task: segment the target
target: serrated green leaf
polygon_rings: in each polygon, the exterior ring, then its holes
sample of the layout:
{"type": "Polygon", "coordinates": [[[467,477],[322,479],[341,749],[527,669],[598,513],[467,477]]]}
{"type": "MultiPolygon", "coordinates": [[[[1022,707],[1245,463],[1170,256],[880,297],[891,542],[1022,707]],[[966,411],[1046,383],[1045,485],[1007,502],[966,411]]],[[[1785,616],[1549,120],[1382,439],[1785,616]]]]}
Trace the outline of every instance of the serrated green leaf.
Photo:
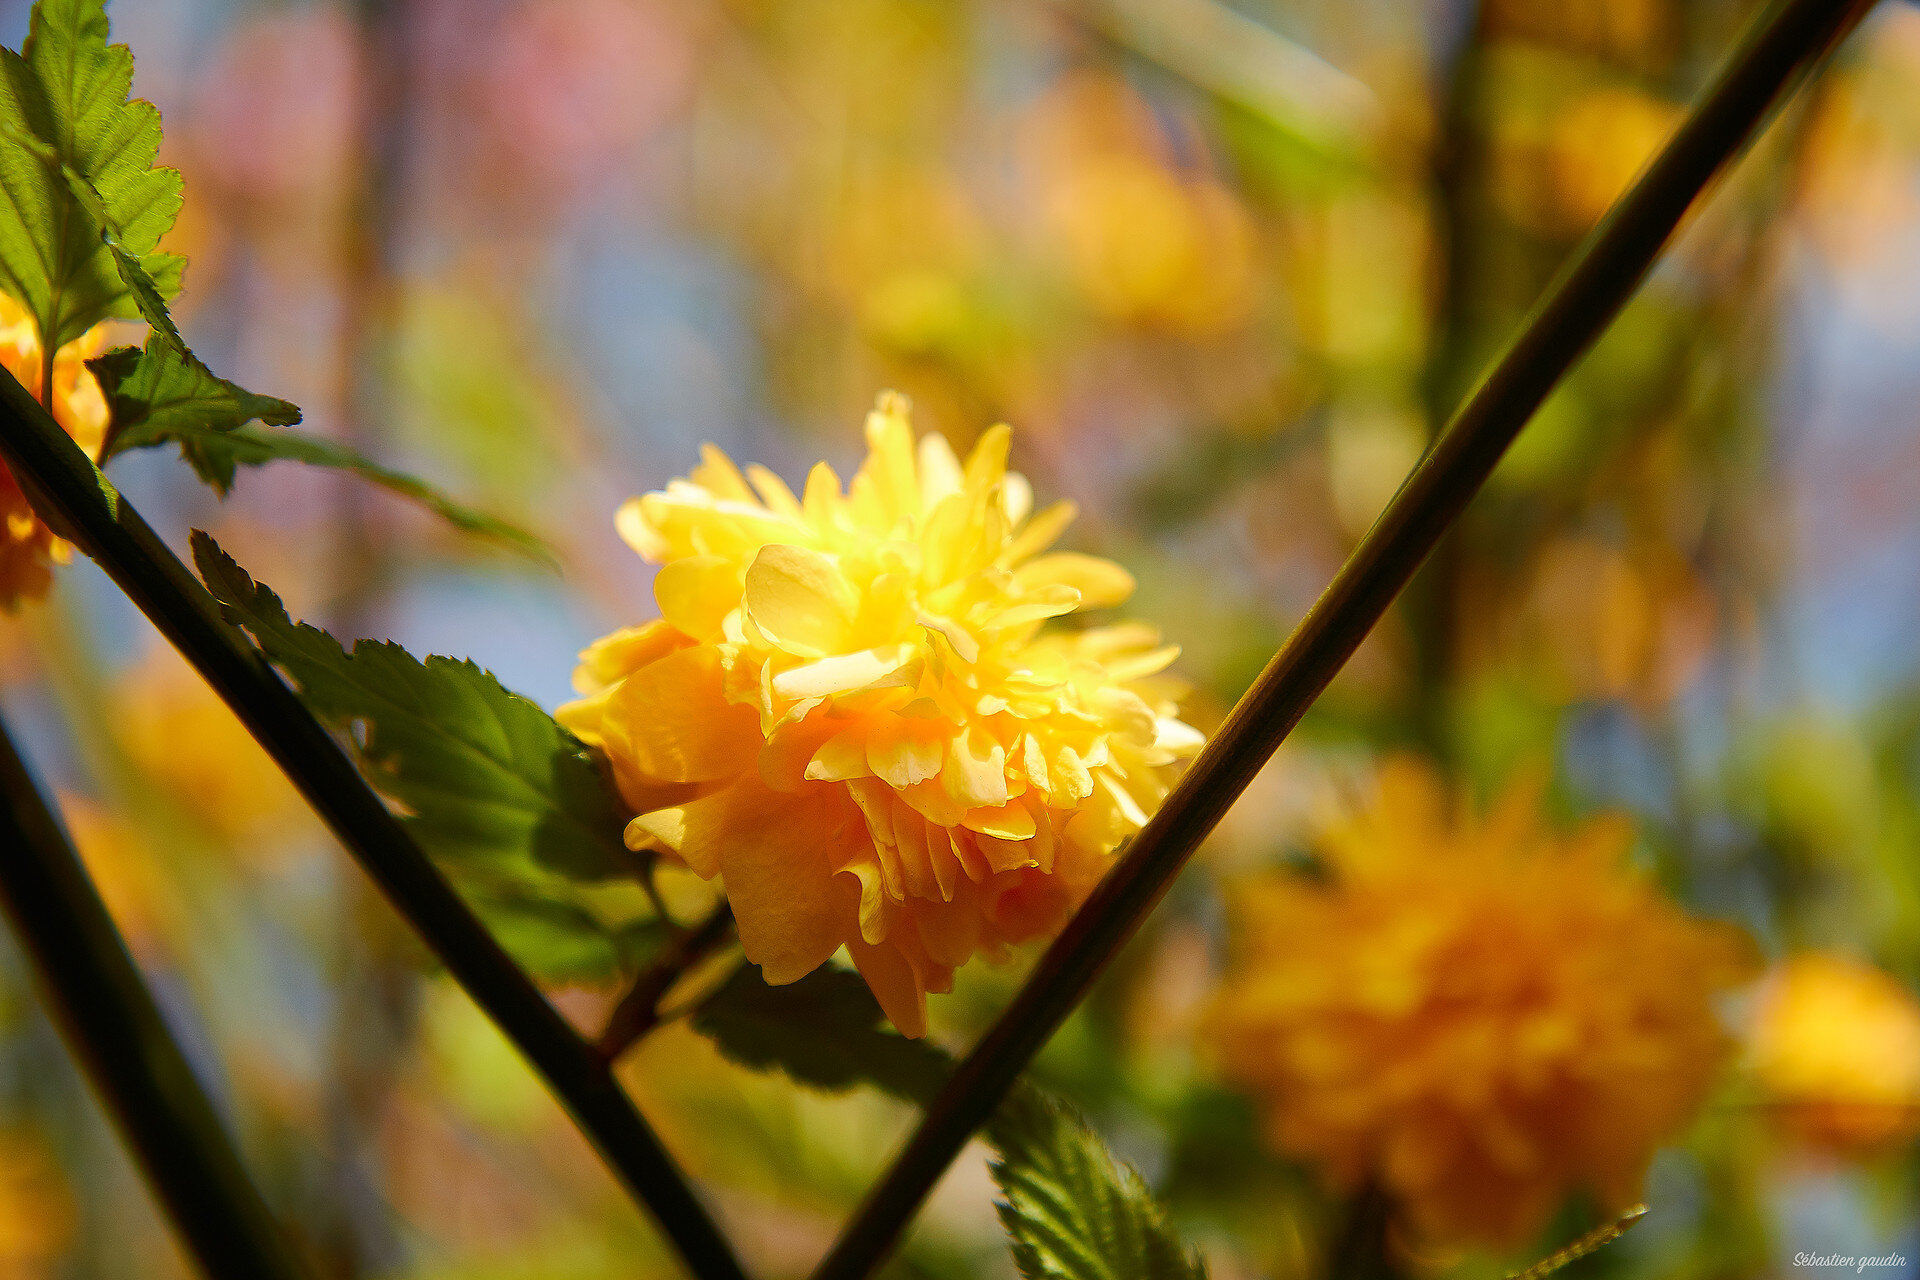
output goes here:
{"type": "Polygon", "coordinates": [[[98,189],[44,140],[25,134],[11,122],[0,120],[0,129],[10,138],[34,151],[51,172],[58,173],[85,215],[98,230],[127,293],[109,313],[116,318],[144,319],[160,338],[186,356],[192,356],[168,311],[167,300],[177,294],[184,275],[185,257],[156,250],[144,255],[129,250],[120,238],[114,217],[98,189]]]}
{"type": "Polygon", "coordinates": [[[301,409],[287,401],[252,393],[216,375],[183,347],[160,340],[156,334],[143,349],[118,348],[88,362],[108,403],[112,429],[105,451],[105,458],[133,449],[178,443],[183,455],[222,497],[230,490],[238,459],[228,437],[238,428],[256,418],[282,427],[301,421],[301,409]]]}
{"type": "Polygon", "coordinates": [[[188,350],[162,341],[156,333],[143,349],[119,348],[89,362],[109,405],[113,427],[106,451],[108,457],[133,449],[177,443],[185,460],[223,497],[231,488],[238,467],[286,461],[346,471],[421,504],[457,528],[499,541],[551,568],[557,563],[552,550],[532,533],[458,503],[422,480],[382,466],[352,450],[309,433],[251,427],[254,420],[278,427],[300,422],[301,411],[289,402],[253,393],[215,375],[188,350]]]}
{"type": "MultiPolygon", "coordinates": [[[[159,113],[149,102],[129,99],[134,61],[124,45],[109,45],[104,0],[38,0],[22,51],[0,50],[0,126],[0,258],[0,286],[27,306],[49,350],[57,350],[109,316],[127,314],[130,293],[103,231],[134,261],[144,265],[176,218],[183,198],[178,172],[154,165],[161,138],[159,113]],[[69,168],[98,192],[100,209],[89,211],[64,173],[69,168]]],[[[159,286],[179,282],[179,260],[157,255],[148,276],[159,286]]]]}
{"type": "MultiPolygon", "coordinates": [[[[996,1207],[1012,1241],[1015,1260],[1027,1280],[1204,1280],[1206,1271],[1198,1256],[1186,1250],[1137,1171],[1113,1158],[1098,1135],[1066,1104],[1025,1083],[1017,1086],[983,1133],[1000,1154],[992,1169],[1006,1199],[996,1207]]],[[[692,1021],[729,1059],[755,1070],[778,1069],[801,1084],[836,1092],[866,1083],[905,1101],[924,1104],[932,1100],[954,1065],[949,1054],[923,1040],[908,1040],[884,1026],[884,1015],[860,976],[826,966],[791,985],[768,987],[756,966],[746,965],[700,1006],[692,1021]]]]}
{"type": "Polygon", "coordinates": [[[504,689],[492,675],[469,661],[430,655],[423,663],[393,642],[358,640],[349,654],[327,631],[291,620],[275,593],[254,581],[203,532],[194,531],[191,544],[201,576],[231,621],[250,632],[270,660],[288,674],[317,718],[349,738],[369,781],[399,806],[422,846],[444,864],[488,875],[518,877],[530,866],[578,880],[620,876],[633,862],[621,839],[624,820],[586,747],[534,703],[504,689]]]}
{"type": "Polygon", "coordinates": [[[1136,1170],[1114,1159],[1099,1136],[1068,1105],[1032,1087],[1016,1088],[989,1124],[986,1135],[1001,1155],[991,1168],[1004,1198],[995,1208],[1012,1241],[1015,1263],[1026,1280],[1204,1280],[1206,1272],[1202,1259],[1185,1247],[1136,1170]]]}
{"type": "MultiPolygon", "coordinates": [[[[149,102],[129,100],[133,63],[126,46],[109,45],[104,0],[37,0],[23,51],[0,50],[0,288],[20,300],[34,317],[47,349],[56,350],[108,317],[143,318],[153,331],[142,351],[120,350],[92,363],[112,412],[107,454],[173,442],[205,481],[225,496],[239,467],[283,458],[348,471],[422,503],[457,527],[501,540],[553,566],[552,551],[523,530],[456,503],[430,486],[314,436],[244,430],[251,420],[284,427],[300,420],[300,410],[282,399],[258,395],[216,376],[189,350],[167,309],[182,280],[185,260],[155,247],[177,217],[182,195],[178,172],[153,166],[161,138],[159,113],[149,102]]],[[[52,364],[49,359],[38,394],[48,399],[52,364]]]]}
{"type": "Polygon", "coordinates": [[[756,1070],[778,1069],[802,1084],[837,1093],[866,1082],[904,1101],[924,1103],[936,1093],[952,1066],[950,1055],[923,1040],[910,1040],[886,1028],[884,1016],[863,980],[856,973],[824,966],[794,983],[773,988],[764,982],[757,966],[746,965],[700,1006],[693,1019],[694,1028],[713,1039],[726,1057],[756,1070]]]}

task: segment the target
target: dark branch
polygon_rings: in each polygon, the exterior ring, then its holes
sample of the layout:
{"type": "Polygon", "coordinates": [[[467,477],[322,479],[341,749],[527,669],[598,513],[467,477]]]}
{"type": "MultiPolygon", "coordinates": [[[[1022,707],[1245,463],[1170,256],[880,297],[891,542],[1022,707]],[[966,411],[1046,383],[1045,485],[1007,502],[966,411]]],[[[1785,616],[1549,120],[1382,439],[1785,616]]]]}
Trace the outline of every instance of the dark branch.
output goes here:
{"type": "Polygon", "coordinates": [[[312,1274],[294,1255],[248,1175],[222,1122],[169,1029],[92,882],[0,724],[0,889],[0,904],[28,955],[54,1020],[83,1067],[187,1247],[214,1280],[298,1280],[312,1274]]]}
{"type": "Polygon", "coordinates": [[[351,761],[245,637],[221,618],[217,603],[60,427],[17,381],[0,370],[0,454],[42,517],[96,561],[238,715],[363,868],[452,974],[532,1064],[632,1193],[643,1202],[700,1280],[742,1280],[743,1270],[713,1220],[593,1047],[582,1040],[496,942],[358,773],[351,761]]]}
{"type": "Polygon", "coordinates": [[[680,932],[638,977],[616,1006],[598,1042],[598,1053],[610,1064],[660,1022],[660,1001],[689,968],[723,945],[733,935],[734,921],[730,904],[723,903],[699,924],[680,932]]]}
{"type": "Polygon", "coordinates": [[[1583,244],[1337,575],[1169,797],[1048,951],[1017,997],[956,1070],[909,1141],[816,1272],[814,1280],[861,1280],[884,1259],[932,1186],[1160,898],[1193,852],[1362,641],[1494,469],[1501,456],[1553,387],[1620,311],[1695,198],[1755,134],[1790,86],[1827,55],[1866,12],[1873,0],[1781,0],[1758,22],[1650,168],[1583,244]]]}

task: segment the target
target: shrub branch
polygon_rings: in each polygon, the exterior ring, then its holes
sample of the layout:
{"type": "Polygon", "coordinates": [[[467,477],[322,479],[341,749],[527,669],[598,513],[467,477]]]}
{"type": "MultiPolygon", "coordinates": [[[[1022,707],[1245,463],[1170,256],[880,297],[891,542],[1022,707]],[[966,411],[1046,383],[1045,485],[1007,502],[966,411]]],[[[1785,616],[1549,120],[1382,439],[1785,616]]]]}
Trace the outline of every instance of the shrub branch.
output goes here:
{"type": "Polygon", "coordinates": [[[643,1203],[699,1280],[743,1280],[743,1269],[708,1212],[592,1045],[581,1038],[507,955],[356,770],[350,759],[244,636],[220,617],[218,604],[49,414],[12,376],[0,371],[0,454],[43,519],[94,559],[221,696],[459,983],[527,1058],[633,1195],[643,1203]]]}
{"type": "Polygon", "coordinates": [[[213,1280],[303,1280],[312,1273],[297,1261],[247,1172],[225,1127],[167,1024],[86,870],[0,723],[0,900],[0,904],[28,956],[50,1013],[89,1078],[188,1250],[213,1280]]]}
{"type": "Polygon", "coordinates": [[[1781,100],[1866,14],[1873,0],[1778,0],[1752,28],[1648,170],[1585,240],[1330,584],[1149,822],[1045,955],[1022,990],[964,1060],[816,1272],[814,1280],[861,1280],[879,1265],[937,1180],[1158,901],[1190,856],[1363,640],[1481,486],[1547,394],[1620,312],[1699,193],[1757,132],[1781,100]]]}

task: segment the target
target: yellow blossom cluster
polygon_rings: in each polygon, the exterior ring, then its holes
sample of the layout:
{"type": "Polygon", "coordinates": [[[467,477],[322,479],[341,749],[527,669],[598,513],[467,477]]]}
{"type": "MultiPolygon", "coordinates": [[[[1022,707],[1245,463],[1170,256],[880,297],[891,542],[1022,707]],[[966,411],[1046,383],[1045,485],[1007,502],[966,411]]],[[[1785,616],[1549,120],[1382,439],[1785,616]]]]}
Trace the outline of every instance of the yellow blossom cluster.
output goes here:
{"type": "Polygon", "coordinates": [[[1266,1137],[1277,1149],[1315,1165],[1338,1188],[1372,1185],[1391,1197],[1410,1232],[1429,1243],[1516,1246],[1529,1241],[1568,1192],[1584,1188],[1609,1208],[1633,1202],[1654,1147],[1677,1134],[1703,1100],[1730,1045],[1714,1009],[1718,995],[1748,973],[1748,947],[1735,930],[1690,919],[1623,863],[1630,835],[1625,823],[1604,818],[1557,836],[1540,815],[1537,788],[1517,784],[1482,818],[1455,811],[1432,769],[1407,757],[1382,767],[1375,803],[1325,834],[1325,880],[1293,874],[1246,886],[1237,903],[1238,960],[1207,1025],[1224,1074],[1260,1101],[1266,1137]]]}
{"type": "Polygon", "coordinates": [[[867,458],[847,486],[822,463],[797,495],[763,467],[742,472],[713,448],[689,477],[624,505],[616,523],[630,546],[661,567],[654,583],[661,619],[609,635],[584,652],[574,680],[584,699],[561,708],[559,719],[609,758],[618,787],[637,815],[626,831],[629,846],[672,854],[703,877],[722,876],[746,955],[777,985],[801,978],[845,947],[893,1023],[908,1036],[925,1033],[927,992],[950,991],[953,971],[972,957],[1057,930],[1105,871],[1118,843],[1145,823],[1201,735],[1175,718],[1177,690],[1160,674],[1176,653],[1138,623],[1066,631],[1048,620],[1126,600],[1133,579],[1106,559],[1048,550],[1074,516],[1066,502],[1033,513],[1029,484],[1006,466],[1010,432],[990,429],[962,463],[939,434],[914,439],[905,398],[886,394],[866,421],[867,458]]]}
{"type": "MultiPolygon", "coordinates": [[[[65,561],[71,552],[36,515],[11,472],[0,463],[0,608],[11,609],[22,599],[41,597],[50,585],[52,564],[65,561]]],[[[99,352],[104,340],[104,330],[98,327],[60,349],[54,359],[52,415],[90,456],[97,460],[105,442],[109,417],[104,395],[84,361],[99,352]]],[[[0,294],[0,364],[36,397],[41,393],[44,370],[42,348],[34,320],[12,299],[0,294]]]]}
{"type": "Polygon", "coordinates": [[[1807,953],[1786,959],[1769,974],[1757,1001],[1750,1045],[1751,1066],[1781,1129],[1801,1142],[1840,1154],[1869,1154],[1890,1150],[1920,1134],[1920,1000],[1896,979],[1871,965],[1837,955],[1807,953]]]}

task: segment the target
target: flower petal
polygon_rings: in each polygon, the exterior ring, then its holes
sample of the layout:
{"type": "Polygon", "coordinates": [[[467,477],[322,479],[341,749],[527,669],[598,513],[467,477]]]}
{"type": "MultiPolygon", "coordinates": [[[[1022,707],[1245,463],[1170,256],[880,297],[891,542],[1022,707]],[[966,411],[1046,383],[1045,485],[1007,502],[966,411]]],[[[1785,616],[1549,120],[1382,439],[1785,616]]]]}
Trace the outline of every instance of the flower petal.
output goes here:
{"type": "Polygon", "coordinates": [[[840,846],[851,839],[866,840],[866,829],[855,808],[839,789],[821,789],[812,804],[795,804],[790,796],[778,797],[779,810],[730,842],[722,855],[722,875],[747,959],[762,966],[766,981],[775,985],[796,981],[829,959],[849,937],[857,938],[860,895],[857,882],[833,873],[840,846]]]}
{"type": "Polygon", "coordinates": [[[1005,773],[1005,749],[978,725],[967,727],[953,737],[941,777],[947,793],[965,809],[997,807],[1006,803],[1008,795],[1005,773]]]}
{"type": "Polygon", "coordinates": [[[904,1037],[916,1039],[925,1035],[927,1030],[927,990],[897,944],[883,943],[877,946],[856,940],[848,943],[849,954],[888,1018],[904,1037]]]}
{"type": "Polygon", "coordinates": [[[722,691],[723,674],[718,651],[710,645],[678,651],[635,672],[608,695],[601,728],[612,753],[617,733],[639,770],[661,781],[696,782],[728,778],[751,766],[762,741],[757,710],[727,702],[722,691]]]}
{"type": "Polygon", "coordinates": [[[853,590],[831,557],[811,549],[771,542],[762,547],[745,573],[743,603],[755,626],[774,646],[804,658],[845,652],[850,647],[851,623],[859,606],[853,590]]]}
{"type": "Polygon", "coordinates": [[[1014,580],[1017,587],[1025,591],[1049,584],[1063,584],[1078,590],[1082,608],[1108,607],[1124,603],[1133,593],[1136,585],[1133,576],[1118,564],[1103,558],[1070,552],[1058,552],[1033,558],[1015,571],[1014,580]]]}
{"type": "Polygon", "coordinates": [[[712,555],[696,555],[673,560],[663,566],[655,576],[654,595],[664,620],[695,640],[712,641],[721,637],[723,619],[741,603],[742,579],[737,563],[724,557],[712,555]]]}
{"type": "Polygon", "coordinates": [[[773,677],[772,690],[783,697],[799,699],[826,696],[871,688],[909,685],[908,669],[916,655],[913,646],[902,644],[825,658],[790,669],[773,677]]]}

